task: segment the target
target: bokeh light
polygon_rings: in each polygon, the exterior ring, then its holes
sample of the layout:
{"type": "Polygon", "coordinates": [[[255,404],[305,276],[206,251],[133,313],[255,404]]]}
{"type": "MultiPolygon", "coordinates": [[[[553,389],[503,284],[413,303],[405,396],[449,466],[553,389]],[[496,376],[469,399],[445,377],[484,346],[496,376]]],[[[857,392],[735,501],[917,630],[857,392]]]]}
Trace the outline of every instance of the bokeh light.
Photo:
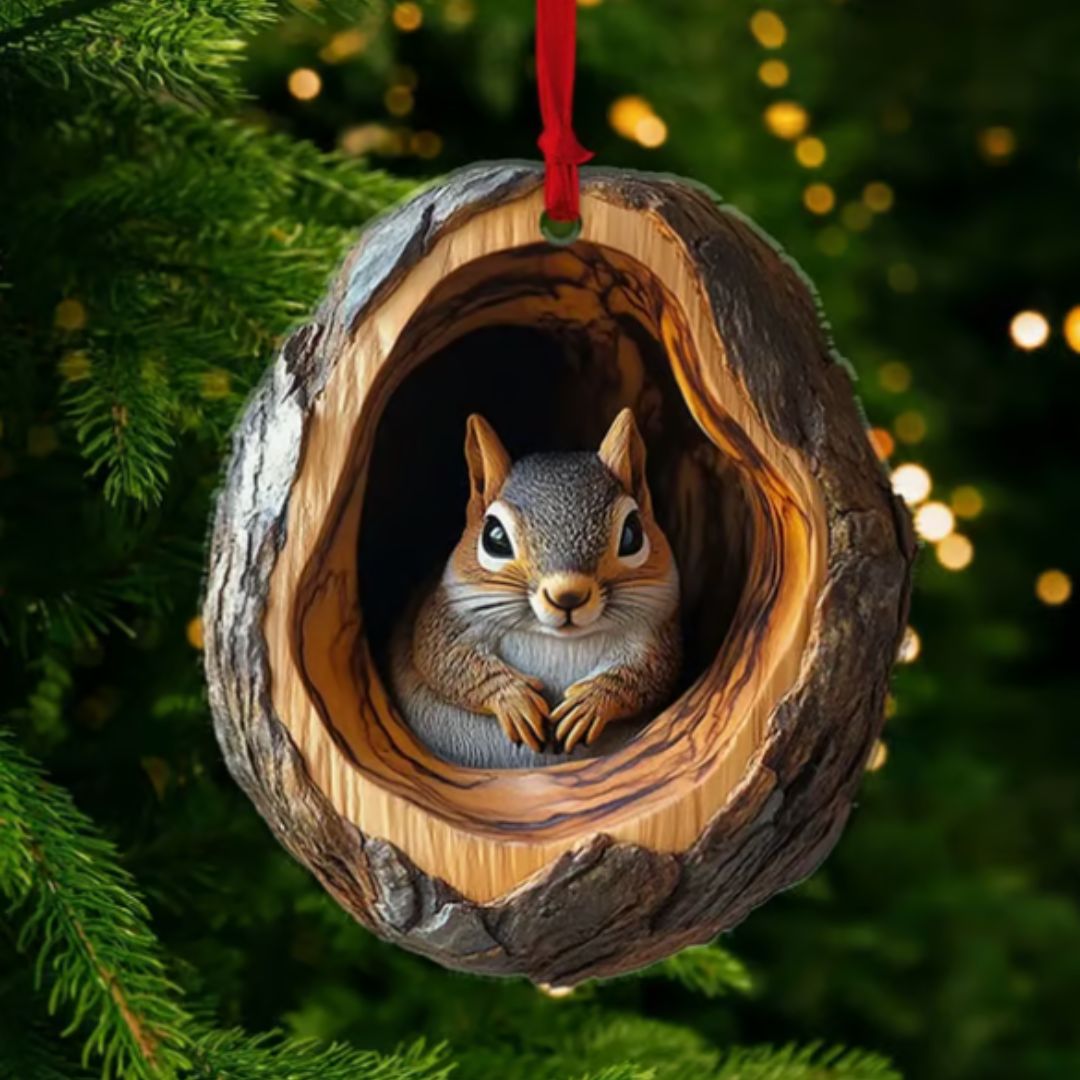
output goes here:
{"type": "Polygon", "coordinates": [[[775,58],[771,58],[762,62],[758,69],[758,78],[766,86],[773,88],[780,88],[788,83],[790,76],[790,70],[788,64],[781,60],[775,58]]]}
{"type": "Polygon", "coordinates": [[[960,534],[954,533],[939,541],[935,546],[935,552],[938,562],[945,568],[952,571],[959,571],[968,567],[972,562],[974,555],[974,546],[968,538],[960,534]]]}
{"type": "Polygon", "coordinates": [[[302,101],[310,101],[318,96],[322,88],[322,79],[318,73],[312,69],[304,67],[293,70],[288,77],[287,84],[289,92],[296,99],[302,101]]]}
{"type": "Polygon", "coordinates": [[[653,109],[646,99],[638,95],[625,95],[613,101],[608,110],[608,122],[615,132],[626,139],[634,140],[637,126],[641,121],[653,115],[653,109]]]}
{"type": "Polygon", "coordinates": [[[786,100],[772,103],[764,112],[764,122],[769,131],[778,137],[793,140],[804,134],[809,125],[810,119],[807,110],[797,102],[786,100]]]}
{"type": "Polygon", "coordinates": [[[760,10],[751,17],[750,28],[753,35],[761,46],[772,49],[781,47],[785,43],[787,36],[786,26],[781,18],[774,12],[767,10],[760,10]]]}
{"type": "Polygon", "coordinates": [[[888,757],[888,752],[886,744],[883,740],[877,739],[873,745],[866,764],[866,771],[873,772],[877,771],[885,765],[888,757]]]}
{"type": "Polygon", "coordinates": [[[1065,339],[1070,349],[1080,354],[1080,305],[1072,308],[1065,317],[1063,327],[1065,339]]]}
{"type": "Polygon", "coordinates": [[[905,630],[897,655],[898,662],[904,664],[912,663],[920,656],[922,647],[921,638],[910,624],[905,630]]]}
{"type": "Polygon", "coordinates": [[[927,435],[928,427],[925,417],[919,412],[915,410],[909,410],[900,414],[894,422],[894,428],[897,438],[908,444],[916,444],[922,441],[927,435]]]}
{"type": "Polygon", "coordinates": [[[423,12],[420,6],[411,0],[406,0],[393,6],[392,20],[395,27],[400,31],[407,33],[413,32],[419,29],[423,22],[423,12]]]}
{"type": "Polygon", "coordinates": [[[340,63],[362,53],[368,44],[368,37],[360,30],[353,27],[335,34],[319,52],[319,56],[324,62],[332,64],[340,63]]]}
{"type": "Polygon", "coordinates": [[[795,156],[800,165],[807,168],[815,168],[820,166],[825,162],[827,154],[824,142],[819,138],[812,136],[806,136],[798,140],[795,147],[795,156]]]}
{"type": "Polygon", "coordinates": [[[965,519],[973,519],[978,517],[983,511],[985,504],[984,497],[978,489],[971,485],[961,485],[954,490],[950,500],[950,504],[956,516],[965,519]]]}
{"type": "Polygon", "coordinates": [[[922,504],[915,513],[914,522],[916,532],[919,536],[928,541],[935,542],[943,539],[952,533],[955,527],[955,517],[951,509],[945,504],[938,501],[922,504]]]}
{"type": "Polygon", "coordinates": [[[823,215],[827,214],[835,207],[836,199],[835,193],[829,185],[822,182],[817,182],[807,186],[803,194],[803,201],[806,208],[813,213],[823,215]]]}
{"type": "Polygon", "coordinates": [[[201,650],[204,648],[204,638],[203,621],[201,617],[197,616],[189,620],[185,628],[185,635],[188,642],[194,649],[201,650]]]}
{"type": "Polygon", "coordinates": [[[884,213],[891,209],[894,204],[894,194],[892,188],[886,183],[879,181],[874,181],[867,184],[863,191],[863,201],[868,208],[875,213],[884,213]]]}
{"type": "Polygon", "coordinates": [[[1032,310],[1024,310],[1015,315],[1011,321],[1009,329],[1010,335],[1015,345],[1026,351],[1031,351],[1041,347],[1049,340],[1050,326],[1048,320],[1040,312],[1032,310]]]}
{"type": "Polygon", "coordinates": [[[86,308],[80,300],[72,298],[63,299],[56,307],[53,316],[54,325],[59,329],[67,331],[74,331],[82,329],[86,326],[88,320],[86,308]]]}
{"type": "Polygon", "coordinates": [[[878,372],[878,378],[881,385],[884,389],[892,393],[903,393],[910,389],[912,382],[912,372],[908,365],[900,361],[889,361],[881,366],[878,372]]]}
{"type": "Polygon", "coordinates": [[[884,461],[890,457],[895,449],[895,441],[891,433],[886,428],[877,427],[870,429],[868,434],[871,444],[878,459],[884,461]]]}
{"type": "Polygon", "coordinates": [[[927,498],[932,488],[932,482],[930,474],[923,466],[913,463],[908,463],[899,466],[892,471],[891,478],[892,491],[910,505],[917,505],[927,498]]]}
{"type": "Polygon", "coordinates": [[[1036,595],[1041,602],[1049,606],[1059,606],[1065,603],[1070,599],[1072,592],[1072,581],[1068,574],[1058,569],[1049,569],[1038,575],[1035,586],[1036,595]]]}
{"type": "Polygon", "coordinates": [[[1000,164],[1008,160],[1014,153],[1016,149],[1016,136],[1011,128],[1001,125],[995,125],[983,129],[978,136],[978,146],[983,157],[991,163],[1000,164]]]}

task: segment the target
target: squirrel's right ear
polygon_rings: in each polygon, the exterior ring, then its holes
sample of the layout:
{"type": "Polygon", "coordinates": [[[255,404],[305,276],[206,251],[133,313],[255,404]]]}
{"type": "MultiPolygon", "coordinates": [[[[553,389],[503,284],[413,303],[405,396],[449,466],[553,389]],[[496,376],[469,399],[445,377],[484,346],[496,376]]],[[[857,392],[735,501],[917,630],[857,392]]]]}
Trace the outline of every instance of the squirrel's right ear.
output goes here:
{"type": "Polygon", "coordinates": [[[480,414],[473,414],[467,419],[465,445],[465,455],[468,468],[470,485],[470,509],[476,508],[481,513],[495,500],[511,469],[511,459],[494,430],[480,414]]]}

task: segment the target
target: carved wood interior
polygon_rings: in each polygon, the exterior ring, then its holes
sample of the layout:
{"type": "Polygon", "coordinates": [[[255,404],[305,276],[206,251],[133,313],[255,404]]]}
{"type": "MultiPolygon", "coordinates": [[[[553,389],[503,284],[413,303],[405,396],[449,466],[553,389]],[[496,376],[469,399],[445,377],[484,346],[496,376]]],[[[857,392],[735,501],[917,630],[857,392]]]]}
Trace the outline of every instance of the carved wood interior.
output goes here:
{"type": "Polygon", "coordinates": [[[539,192],[471,216],[442,238],[365,314],[312,409],[301,462],[289,502],[285,543],[272,573],[263,627],[271,662],[273,704],[317,785],[338,813],[367,836],[389,840],[424,871],[478,902],[501,897],[582,841],[600,832],[662,852],[683,852],[739,790],[763,741],[768,717],[798,677],[823,579],[826,538],[824,499],[802,458],[771,435],[727,360],[698,277],[680,241],[659,217],[585,195],[583,240],[568,250],[535,244],[539,192]],[[595,446],[614,413],[625,403],[634,407],[650,453],[650,481],[684,578],[688,662],[684,692],[625,746],[604,757],[524,770],[469,770],[441,761],[414,738],[397,716],[378,666],[386,634],[407,593],[446,555],[460,528],[465,496],[461,446],[466,412],[484,411],[515,455],[532,449],[595,446]]]}

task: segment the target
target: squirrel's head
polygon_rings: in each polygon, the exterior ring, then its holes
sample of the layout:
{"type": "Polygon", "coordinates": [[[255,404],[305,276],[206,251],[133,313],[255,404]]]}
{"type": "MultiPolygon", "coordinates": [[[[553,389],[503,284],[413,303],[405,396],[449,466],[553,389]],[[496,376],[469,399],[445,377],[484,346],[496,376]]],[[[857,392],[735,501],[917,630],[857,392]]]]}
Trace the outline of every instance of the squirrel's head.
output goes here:
{"type": "Polygon", "coordinates": [[[678,599],[678,577],[670,547],[655,519],[645,474],[645,449],[630,409],[624,409],[615,419],[597,452],[535,454],[513,463],[498,437],[485,419],[475,414],[468,419],[465,446],[470,485],[466,528],[448,564],[445,580],[451,602],[473,622],[484,622],[502,630],[530,630],[567,637],[663,622],[674,612],[678,599]]]}

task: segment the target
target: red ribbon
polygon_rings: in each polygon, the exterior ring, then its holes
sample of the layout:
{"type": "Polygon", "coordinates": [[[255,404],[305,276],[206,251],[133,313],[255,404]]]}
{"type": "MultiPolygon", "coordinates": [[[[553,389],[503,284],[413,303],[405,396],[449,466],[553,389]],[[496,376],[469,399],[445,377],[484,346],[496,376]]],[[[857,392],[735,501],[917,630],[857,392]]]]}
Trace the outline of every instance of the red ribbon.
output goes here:
{"type": "Polygon", "coordinates": [[[576,13],[577,0],[537,0],[536,35],[538,89],[543,131],[538,141],[545,160],[545,204],[548,217],[555,221],[575,221],[580,217],[578,167],[594,156],[577,141],[572,124],[573,90],[575,69],[576,13]]]}

